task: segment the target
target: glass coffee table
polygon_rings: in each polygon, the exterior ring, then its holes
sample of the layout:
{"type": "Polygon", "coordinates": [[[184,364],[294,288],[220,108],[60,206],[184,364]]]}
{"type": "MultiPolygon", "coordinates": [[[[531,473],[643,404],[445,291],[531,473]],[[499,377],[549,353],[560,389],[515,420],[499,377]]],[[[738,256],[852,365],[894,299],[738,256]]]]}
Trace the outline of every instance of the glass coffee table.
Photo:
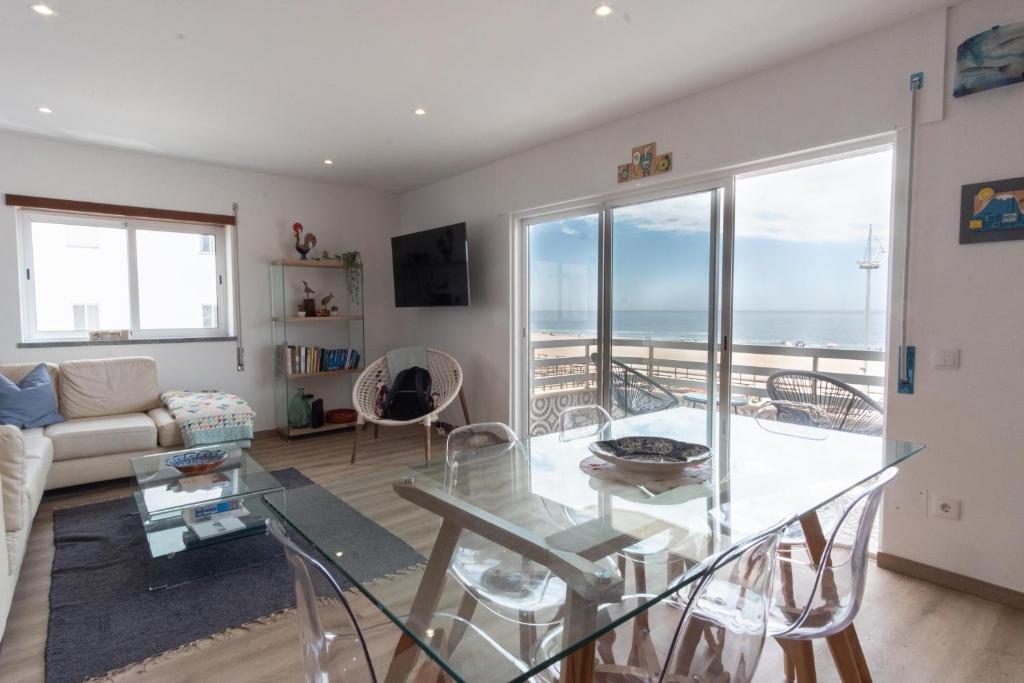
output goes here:
{"type": "Polygon", "coordinates": [[[209,548],[214,545],[265,532],[265,520],[271,513],[266,501],[266,496],[273,495],[275,508],[286,504],[283,485],[237,445],[216,445],[136,457],[130,459],[131,475],[136,485],[134,497],[146,535],[150,558],[150,590],[170,587],[222,570],[227,571],[245,564],[247,553],[209,553],[191,563],[182,563],[180,556],[182,552],[209,548]],[[228,453],[227,459],[211,472],[187,476],[165,463],[172,455],[199,450],[222,450],[228,453]]]}

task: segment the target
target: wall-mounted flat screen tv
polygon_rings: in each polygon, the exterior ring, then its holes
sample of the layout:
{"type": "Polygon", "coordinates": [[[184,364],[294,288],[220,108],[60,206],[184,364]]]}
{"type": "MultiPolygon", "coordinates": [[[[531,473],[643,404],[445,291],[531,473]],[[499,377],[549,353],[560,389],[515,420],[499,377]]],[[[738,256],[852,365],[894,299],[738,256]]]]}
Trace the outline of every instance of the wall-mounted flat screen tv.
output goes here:
{"type": "Polygon", "coordinates": [[[465,222],[391,238],[392,250],[396,307],[468,306],[470,302],[469,292],[468,247],[465,222]]]}

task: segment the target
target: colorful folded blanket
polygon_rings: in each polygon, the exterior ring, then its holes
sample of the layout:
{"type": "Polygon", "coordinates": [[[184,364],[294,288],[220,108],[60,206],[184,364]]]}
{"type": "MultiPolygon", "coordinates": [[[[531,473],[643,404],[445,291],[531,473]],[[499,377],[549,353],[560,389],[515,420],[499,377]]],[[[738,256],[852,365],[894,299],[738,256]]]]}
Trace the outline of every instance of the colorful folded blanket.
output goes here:
{"type": "Polygon", "coordinates": [[[161,400],[177,422],[186,448],[233,442],[243,447],[250,447],[253,436],[254,412],[246,401],[235,395],[221,392],[202,392],[168,391],[161,394],[161,400]]]}

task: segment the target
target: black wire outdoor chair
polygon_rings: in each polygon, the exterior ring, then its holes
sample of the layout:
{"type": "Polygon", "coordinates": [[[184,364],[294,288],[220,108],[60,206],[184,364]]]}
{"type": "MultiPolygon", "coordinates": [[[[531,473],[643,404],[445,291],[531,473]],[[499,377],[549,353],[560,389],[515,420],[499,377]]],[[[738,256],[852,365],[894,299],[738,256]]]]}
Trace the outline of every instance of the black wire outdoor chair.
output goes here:
{"type": "Polygon", "coordinates": [[[849,385],[822,373],[807,371],[781,371],[770,375],[766,382],[768,396],[775,404],[778,421],[820,427],[821,413],[814,420],[807,409],[802,409],[799,404],[815,406],[822,410],[829,429],[871,435],[881,435],[883,430],[883,411],[879,404],[862,392],[849,385]]]}
{"type": "MultiPolygon", "coordinates": [[[[638,415],[655,412],[680,405],[679,399],[665,387],[643,374],[612,358],[611,387],[612,405],[627,416],[638,415]]],[[[599,367],[598,353],[592,353],[591,359],[595,367],[599,367]]]]}

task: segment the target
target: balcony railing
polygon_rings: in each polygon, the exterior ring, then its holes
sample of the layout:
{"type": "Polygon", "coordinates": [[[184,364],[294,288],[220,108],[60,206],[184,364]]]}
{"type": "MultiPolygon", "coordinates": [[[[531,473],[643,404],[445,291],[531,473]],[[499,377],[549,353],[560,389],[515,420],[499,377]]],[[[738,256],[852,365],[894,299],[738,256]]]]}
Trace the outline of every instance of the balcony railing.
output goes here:
{"type": "MultiPolygon", "coordinates": [[[[767,395],[765,384],[769,375],[781,370],[809,370],[821,372],[863,391],[880,403],[884,402],[884,353],[880,351],[832,348],[737,344],[733,346],[732,393],[746,396],[750,405],[756,407],[767,395]]],[[[535,339],[530,346],[532,373],[531,414],[534,422],[550,423],[557,407],[593,402],[598,379],[589,355],[598,349],[596,338],[535,339]]],[[[707,345],[697,342],[615,338],[612,344],[613,358],[654,379],[677,395],[705,390],[707,378],[707,345]]]]}

